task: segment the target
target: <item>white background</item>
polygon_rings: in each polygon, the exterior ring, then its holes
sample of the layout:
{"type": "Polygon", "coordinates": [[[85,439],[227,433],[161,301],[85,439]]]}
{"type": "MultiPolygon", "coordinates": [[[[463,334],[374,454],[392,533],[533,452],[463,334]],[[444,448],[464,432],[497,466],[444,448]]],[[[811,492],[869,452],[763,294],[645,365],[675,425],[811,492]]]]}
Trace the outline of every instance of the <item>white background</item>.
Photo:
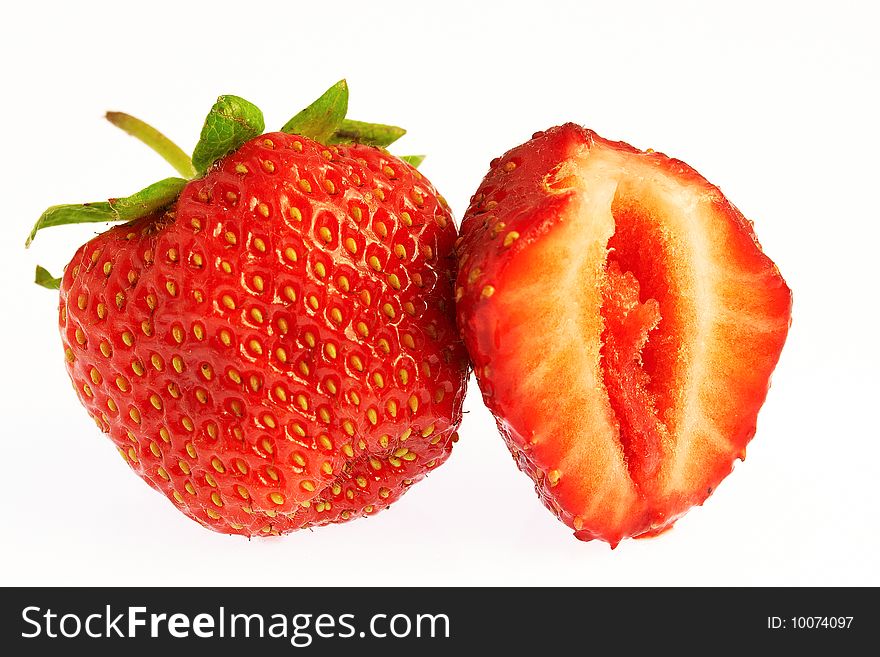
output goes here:
{"type": "Polygon", "coordinates": [[[7,7],[0,31],[2,74],[0,183],[2,187],[0,345],[0,460],[0,584],[455,585],[880,585],[878,288],[880,133],[878,11],[872,2],[673,2],[393,2],[215,2],[152,2],[131,10],[128,3],[18,3],[7,7]],[[30,226],[46,205],[126,195],[174,171],[152,153],[102,120],[105,109],[124,110],[151,121],[189,150],[196,140],[204,116],[218,93],[237,93],[260,105],[273,129],[342,76],[352,89],[351,116],[400,124],[411,132],[393,148],[398,153],[429,153],[422,170],[444,192],[459,219],[491,160],[537,131],[570,119],[607,136],[684,159],[716,184],[755,222],[759,238],[795,292],[794,323],[748,456],[711,498],[659,539],[625,542],[612,552],[604,543],[580,543],[539,504],[528,478],[517,471],[472,383],[460,439],[449,462],[378,517],[269,540],[246,540],[205,531],[131,474],[79,405],[66,378],[56,325],[56,295],[30,284],[36,262],[58,273],[93,227],[66,227],[44,232],[27,253],[22,247],[30,226]]]}

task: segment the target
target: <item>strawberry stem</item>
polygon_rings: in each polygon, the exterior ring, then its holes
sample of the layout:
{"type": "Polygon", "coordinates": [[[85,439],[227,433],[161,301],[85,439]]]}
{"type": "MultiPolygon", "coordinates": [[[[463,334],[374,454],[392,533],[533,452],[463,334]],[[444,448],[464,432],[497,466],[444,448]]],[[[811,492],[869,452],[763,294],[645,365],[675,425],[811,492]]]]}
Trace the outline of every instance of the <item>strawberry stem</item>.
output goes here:
{"type": "Polygon", "coordinates": [[[155,128],[143,121],[126,113],[109,111],[104,117],[111,123],[142,142],[148,146],[164,159],[183,176],[188,179],[195,177],[196,171],[189,156],[172,141],[155,128]]]}

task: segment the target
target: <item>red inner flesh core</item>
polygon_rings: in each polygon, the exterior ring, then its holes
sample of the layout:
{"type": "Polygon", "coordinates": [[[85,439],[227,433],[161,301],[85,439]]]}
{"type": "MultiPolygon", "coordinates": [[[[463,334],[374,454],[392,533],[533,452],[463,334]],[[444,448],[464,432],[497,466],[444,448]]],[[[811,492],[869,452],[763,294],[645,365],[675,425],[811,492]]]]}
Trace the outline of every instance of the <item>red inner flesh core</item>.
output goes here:
{"type": "Polygon", "coordinates": [[[617,197],[612,207],[615,223],[615,233],[609,241],[602,311],[604,325],[602,344],[603,373],[611,407],[617,419],[621,444],[630,476],[640,491],[649,488],[660,466],[667,429],[662,420],[667,414],[672,402],[666,390],[670,388],[677,351],[676,332],[673,296],[670,292],[664,245],[654,222],[646,211],[617,197]]]}

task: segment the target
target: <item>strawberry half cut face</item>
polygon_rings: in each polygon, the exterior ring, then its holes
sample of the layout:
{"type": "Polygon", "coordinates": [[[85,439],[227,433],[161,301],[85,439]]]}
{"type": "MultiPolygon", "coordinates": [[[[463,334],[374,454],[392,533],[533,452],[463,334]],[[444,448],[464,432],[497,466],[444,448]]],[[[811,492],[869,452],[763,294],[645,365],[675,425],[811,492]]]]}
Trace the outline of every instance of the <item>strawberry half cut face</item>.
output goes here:
{"type": "Polygon", "coordinates": [[[790,324],[791,294],[775,265],[761,251],[750,222],[715,187],[682,162],[600,138],[592,132],[569,123],[542,133],[493,162],[463,221],[457,286],[458,318],[484,396],[520,468],[530,475],[543,502],[583,540],[598,538],[615,545],[624,537],[653,535],[664,530],[691,507],[702,503],[744,454],[790,324]]]}

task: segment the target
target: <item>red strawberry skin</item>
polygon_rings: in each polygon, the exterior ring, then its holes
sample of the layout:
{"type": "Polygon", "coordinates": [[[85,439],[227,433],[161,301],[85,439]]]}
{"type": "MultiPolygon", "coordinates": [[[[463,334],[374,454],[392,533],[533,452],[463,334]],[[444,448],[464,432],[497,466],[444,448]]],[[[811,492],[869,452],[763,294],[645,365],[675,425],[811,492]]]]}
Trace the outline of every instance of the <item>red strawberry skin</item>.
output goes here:
{"type": "Polygon", "coordinates": [[[456,287],[458,320],[483,396],[520,468],[531,476],[544,503],[583,540],[598,538],[615,545],[623,538],[655,535],[667,529],[688,509],[703,502],[731,470],[755,432],[757,417],[790,325],[791,294],[775,265],[762,252],[750,222],[712,185],[683,162],[607,139],[568,123],[541,133],[494,161],[464,217],[458,245],[459,271],[456,287]]]}
{"type": "Polygon", "coordinates": [[[468,363],[455,326],[452,292],[456,230],[446,203],[415,169],[381,150],[364,146],[326,146],[302,137],[272,132],[255,139],[215,165],[204,178],[189,183],[170,211],[113,228],[80,248],[66,269],[61,284],[60,326],[69,373],[81,402],[136,473],[193,519],[212,530],[249,536],[277,534],[376,513],[391,504],[410,486],[445,461],[457,436],[468,363]]]}

